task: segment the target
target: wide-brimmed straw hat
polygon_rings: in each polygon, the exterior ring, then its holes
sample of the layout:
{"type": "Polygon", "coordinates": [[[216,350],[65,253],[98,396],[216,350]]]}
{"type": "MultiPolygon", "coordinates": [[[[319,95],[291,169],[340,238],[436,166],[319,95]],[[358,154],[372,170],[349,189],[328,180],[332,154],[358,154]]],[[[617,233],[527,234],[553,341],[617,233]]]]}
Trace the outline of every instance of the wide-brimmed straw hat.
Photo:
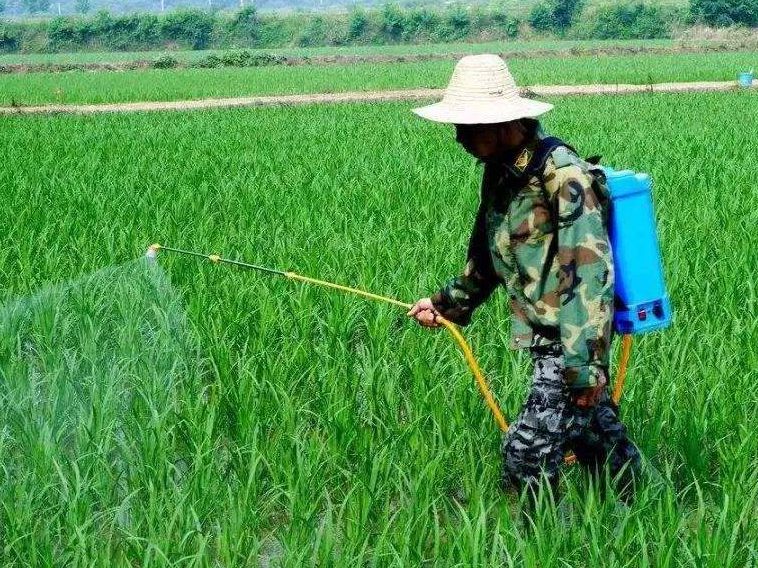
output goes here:
{"type": "Polygon", "coordinates": [[[523,118],[534,118],[554,108],[551,104],[521,97],[517,86],[504,60],[499,56],[492,54],[464,56],[456,65],[452,76],[441,102],[414,109],[413,112],[422,117],[436,122],[462,124],[489,124],[506,122],[523,118]]]}

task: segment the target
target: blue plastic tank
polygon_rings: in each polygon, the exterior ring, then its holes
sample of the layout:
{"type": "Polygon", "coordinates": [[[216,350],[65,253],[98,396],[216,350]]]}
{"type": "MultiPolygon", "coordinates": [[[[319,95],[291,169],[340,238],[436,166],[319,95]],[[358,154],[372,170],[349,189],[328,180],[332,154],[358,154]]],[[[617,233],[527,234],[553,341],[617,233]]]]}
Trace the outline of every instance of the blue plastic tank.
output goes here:
{"type": "Polygon", "coordinates": [[[738,83],[740,87],[747,88],[752,87],[754,76],[752,71],[748,72],[742,72],[738,74],[738,83]]]}
{"type": "Polygon", "coordinates": [[[614,261],[616,302],[614,320],[614,328],[621,334],[636,334],[665,328],[671,324],[672,316],[671,307],[664,280],[660,250],[658,241],[651,193],[652,185],[649,175],[628,170],[616,171],[608,167],[604,167],[612,202],[609,232],[614,261]]]}

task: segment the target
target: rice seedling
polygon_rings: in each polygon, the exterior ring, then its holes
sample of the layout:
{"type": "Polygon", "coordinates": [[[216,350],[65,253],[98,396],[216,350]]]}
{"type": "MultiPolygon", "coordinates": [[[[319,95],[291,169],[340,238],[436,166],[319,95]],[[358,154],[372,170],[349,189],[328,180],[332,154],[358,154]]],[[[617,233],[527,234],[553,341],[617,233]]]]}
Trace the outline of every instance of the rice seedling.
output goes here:
{"type": "MultiPolygon", "coordinates": [[[[677,319],[670,330],[637,341],[622,411],[633,437],[663,480],[646,482],[629,508],[600,498],[575,469],[567,470],[557,506],[544,505],[530,527],[522,523],[517,500],[499,491],[499,435],[457,351],[445,336],[415,327],[393,308],[179,257],[164,257],[155,272],[135,260],[156,240],[331,279],[411,302],[460,270],[482,170],[455,146],[452,131],[415,119],[405,104],[327,106],[151,115],[20,117],[3,119],[0,216],[11,221],[1,250],[0,373],[0,522],[4,565],[258,565],[749,566],[758,564],[756,374],[758,367],[755,272],[757,247],[752,134],[758,126],[753,92],[562,99],[546,125],[587,154],[600,153],[606,163],[652,173],[666,272],[677,319]]],[[[498,292],[466,331],[504,410],[512,417],[526,393],[526,356],[508,350],[505,296],[498,292]]]]}
{"type": "MultiPolygon", "coordinates": [[[[453,60],[396,63],[370,63],[320,66],[316,74],[310,66],[277,66],[250,68],[178,69],[152,69],[117,72],[83,72],[12,74],[0,75],[0,105],[27,105],[53,103],[99,103],[195,99],[213,97],[380,90],[433,87],[441,88],[446,85],[454,64],[453,60]]],[[[686,81],[735,80],[738,71],[756,66],[756,52],[716,52],[709,53],[657,55],[653,58],[645,54],[568,57],[564,56],[533,59],[513,59],[510,66],[520,85],[647,83],[686,81]]]]}

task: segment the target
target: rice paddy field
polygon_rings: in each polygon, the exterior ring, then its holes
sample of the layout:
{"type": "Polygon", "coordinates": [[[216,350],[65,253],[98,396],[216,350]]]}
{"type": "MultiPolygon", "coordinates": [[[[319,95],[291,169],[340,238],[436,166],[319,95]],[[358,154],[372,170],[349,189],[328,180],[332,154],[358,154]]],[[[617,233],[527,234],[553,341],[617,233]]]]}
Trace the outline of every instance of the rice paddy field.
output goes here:
{"type": "MultiPolygon", "coordinates": [[[[156,266],[141,259],[152,242],[228,256],[359,287],[409,302],[430,293],[462,267],[482,169],[456,146],[452,129],[415,118],[407,104],[361,104],[173,113],[1,118],[0,218],[5,219],[0,259],[0,562],[6,566],[644,566],[739,567],[758,566],[758,423],[756,387],[758,364],[758,247],[754,136],[758,123],[756,92],[559,98],[544,124],[587,154],[603,154],[605,163],[651,173],[667,281],[676,316],[671,329],[636,339],[621,414],[651,468],[631,505],[601,499],[576,468],[565,468],[557,504],[543,503],[530,524],[521,517],[519,499],[500,490],[500,435],[459,353],[445,333],[423,330],[395,308],[267,276],[162,253],[156,266]]],[[[503,409],[513,418],[527,392],[530,366],[526,354],[508,350],[507,297],[499,290],[465,331],[503,409]]]]}
{"type": "MultiPolygon", "coordinates": [[[[19,73],[0,75],[0,105],[32,105],[54,103],[103,103],[181,100],[215,97],[356,91],[445,87],[455,63],[452,59],[417,62],[365,63],[348,65],[296,66],[277,66],[250,68],[139,70],[112,72],[19,73]]],[[[509,64],[518,82],[523,85],[648,83],[687,81],[735,81],[738,72],[758,67],[758,51],[657,55],[614,55],[512,59],[509,64]]]]}

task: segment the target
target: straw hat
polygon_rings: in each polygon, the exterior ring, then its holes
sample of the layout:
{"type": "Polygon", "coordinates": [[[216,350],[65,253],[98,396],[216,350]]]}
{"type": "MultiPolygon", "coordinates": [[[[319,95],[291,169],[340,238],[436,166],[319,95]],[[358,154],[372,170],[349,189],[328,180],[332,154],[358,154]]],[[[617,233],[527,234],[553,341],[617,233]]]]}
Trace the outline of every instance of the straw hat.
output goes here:
{"type": "Polygon", "coordinates": [[[482,54],[462,57],[456,65],[451,79],[441,102],[412,110],[419,116],[436,122],[462,124],[489,124],[505,122],[519,119],[536,117],[554,108],[551,104],[521,97],[515,82],[504,60],[499,56],[492,54],[482,54]]]}

